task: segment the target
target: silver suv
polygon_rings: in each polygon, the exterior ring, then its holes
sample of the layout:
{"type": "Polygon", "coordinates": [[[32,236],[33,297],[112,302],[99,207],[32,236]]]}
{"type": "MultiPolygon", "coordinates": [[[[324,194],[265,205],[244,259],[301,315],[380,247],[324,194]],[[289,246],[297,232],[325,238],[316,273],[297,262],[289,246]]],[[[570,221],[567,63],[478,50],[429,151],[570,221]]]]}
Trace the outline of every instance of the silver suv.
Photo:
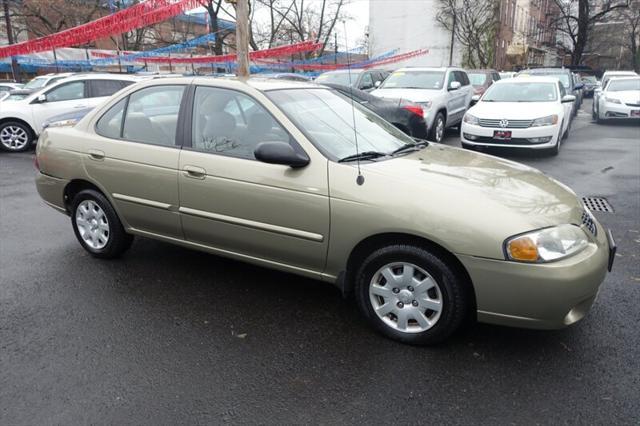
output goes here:
{"type": "Polygon", "coordinates": [[[429,139],[440,143],[444,136],[445,128],[454,126],[459,124],[470,104],[473,91],[467,73],[463,69],[454,67],[432,68],[421,68],[402,68],[395,71],[384,81],[380,87],[371,93],[376,96],[385,98],[406,99],[420,104],[424,111],[425,120],[429,129],[429,139]]]}

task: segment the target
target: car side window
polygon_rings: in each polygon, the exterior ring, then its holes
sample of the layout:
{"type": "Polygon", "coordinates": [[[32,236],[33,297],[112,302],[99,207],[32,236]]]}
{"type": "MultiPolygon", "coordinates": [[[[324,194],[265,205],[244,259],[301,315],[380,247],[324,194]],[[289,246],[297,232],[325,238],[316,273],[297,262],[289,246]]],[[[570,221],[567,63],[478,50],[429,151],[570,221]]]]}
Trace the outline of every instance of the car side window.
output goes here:
{"type": "Polygon", "coordinates": [[[178,116],[185,86],[179,85],[168,85],[166,86],[154,86],[145,88],[131,94],[127,104],[122,135],[123,139],[156,145],[169,146],[175,146],[178,116]]]}
{"type": "Polygon", "coordinates": [[[372,74],[369,72],[365,72],[367,73],[364,73],[361,79],[359,86],[359,88],[364,89],[368,89],[374,87],[374,83],[373,81],[372,74]]]}
{"type": "Polygon", "coordinates": [[[96,125],[96,131],[99,135],[110,138],[121,138],[122,122],[125,106],[128,98],[125,98],[109,109],[98,121],[96,125]]]}
{"type": "Polygon", "coordinates": [[[85,81],[76,81],[64,84],[53,89],[46,93],[47,102],[55,102],[79,99],[85,98],[85,81]]]}
{"type": "Polygon", "coordinates": [[[566,91],[563,84],[559,83],[558,84],[558,85],[560,93],[560,99],[561,99],[566,95],[566,91]]]}
{"type": "Polygon", "coordinates": [[[290,139],[289,135],[286,131],[270,114],[265,108],[252,98],[239,92],[226,89],[207,87],[198,87],[195,93],[192,128],[192,148],[197,151],[230,156],[246,159],[255,159],[254,150],[259,143],[265,141],[280,141],[289,143],[290,139]]]}
{"type": "Polygon", "coordinates": [[[92,89],[91,96],[94,97],[104,97],[112,95],[133,82],[126,81],[112,80],[92,80],[90,84],[92,89]]]}
{"type": "Polygon", "coordinates": [[[450,87],[452,82],[456,81],[455,74],[455,72],[454,71],[450,71],[448,75],[447,85],[446,88],[448,88],[450,87]]]}
{"type": "Polygon", "coordinates": [[[457,81],[460,82],[461,86],[466,86],[470,84],[470,81],[466,73],[462,71],[455,71],[457,81]]]}

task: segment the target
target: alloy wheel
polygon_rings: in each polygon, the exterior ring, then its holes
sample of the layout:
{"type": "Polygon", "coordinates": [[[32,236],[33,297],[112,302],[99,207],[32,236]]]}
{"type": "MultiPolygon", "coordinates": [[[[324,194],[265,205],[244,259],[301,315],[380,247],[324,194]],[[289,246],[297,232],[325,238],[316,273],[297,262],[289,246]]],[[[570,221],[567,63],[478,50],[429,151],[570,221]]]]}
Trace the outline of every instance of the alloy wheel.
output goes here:
{"type": "Polygon", "coordinates": [[[433,327],[438,321],[441,315],[443,307],[443,299],[441,290],[437,282],[428,272],[416,265],[404,262],[398,262],[385,265],[374,274],[369,286],[369,299],[376,315],[389,327],[395,330],[406,333],[421,333],[433,327]]]}
{"type": "Polygon", "coordinates": [[[29,135],[25,129],[19,126],[13,125],[9,125],[4,127],[0,131],[0,142],[7,150],[14,151],[19,151],[25,148],[28,143],[29,139],[29,135]]]}
{"type": "Polygon", "coordinates": [[[107,245],[110,235],[109,223],[105,214],[101,207],[94,200],[84,200],[78,206],[76,210],[75,221],[80,236],[86,245],[95,250],[101,250],[107,245]]]}
{"type": "Polygon", "coordinates": [[[437,121],[436,126],[436,142],[441,142],[443,138],[444,134],[444,124],[443,120],[439,118],[437,121]]]}

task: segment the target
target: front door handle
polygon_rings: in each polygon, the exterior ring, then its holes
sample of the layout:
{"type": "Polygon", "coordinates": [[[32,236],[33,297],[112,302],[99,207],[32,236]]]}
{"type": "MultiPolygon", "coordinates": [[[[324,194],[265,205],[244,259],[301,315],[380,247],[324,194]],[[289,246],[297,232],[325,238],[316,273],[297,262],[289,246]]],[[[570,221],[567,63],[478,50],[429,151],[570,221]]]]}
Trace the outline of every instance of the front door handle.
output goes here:
{"type": "Polygon", "coordinates": [[[206,170],[203,168],[195,166],[186,165],[185,167],[184,165],[183,172],[184,176],[191,178],[198,179],[205,179],[206,174],[206,170]]]}
{"type": "Polygon", "coordinates": [[[103,160],[105,156],[105,153],[102,151],[93,149],[89,149],[88,152],[90,158],[94,160],[103,160]]]}

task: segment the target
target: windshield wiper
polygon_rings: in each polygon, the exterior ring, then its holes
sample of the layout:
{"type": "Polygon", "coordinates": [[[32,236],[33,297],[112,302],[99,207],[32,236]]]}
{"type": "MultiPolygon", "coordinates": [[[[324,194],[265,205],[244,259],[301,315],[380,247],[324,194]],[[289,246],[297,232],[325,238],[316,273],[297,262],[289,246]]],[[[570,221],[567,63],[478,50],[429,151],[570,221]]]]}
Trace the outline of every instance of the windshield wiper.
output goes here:
{"type": "Polygon", "coordinates": [[[338,160],[339,163],[352,161],[359,160],[367,160],[387,156],[388,154],[380,152],[374,151],[366,151],[355,154],[347,156],[338,160]]]}
{"type": "Polygon", "coordinates": [[[400,153],[412,150],[419,150],[429,145],[428,141],[427,141],[420,140],[415,143],[411,144],[406,144],[391,152],[390,155],[394,155],[400,153]]]}

